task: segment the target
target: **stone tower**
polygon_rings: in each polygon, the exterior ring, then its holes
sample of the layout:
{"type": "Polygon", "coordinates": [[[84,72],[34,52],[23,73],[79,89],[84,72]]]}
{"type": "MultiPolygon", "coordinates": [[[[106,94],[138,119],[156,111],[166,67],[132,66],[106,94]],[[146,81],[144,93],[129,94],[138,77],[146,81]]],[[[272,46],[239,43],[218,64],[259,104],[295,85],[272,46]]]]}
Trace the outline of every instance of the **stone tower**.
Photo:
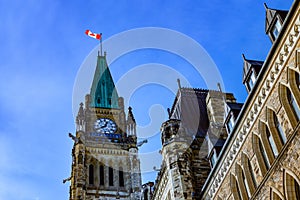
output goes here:
{"type": "Polygon", "coordinates": [[[173,105],[169,112],[169,120],[163,123],[161,127],[162,154],[163,160],[159,174],[156,180],[155,190],[153,199],[157,200],[164,199],[189,199],[191,200],[197,198],[210,170],[210,165],[207,158],[208,148],[205,137],[209,124],[206,105],[207,90],[192,88],[181,88],[180,85],[173,105]]]}
{"type": "Polygon", "coordinates": [[[230,118],[231,114],[235,119],[240,110],[242,104],[236,102],[233,93],[225,93],[221,91],[217,91],[194,88],[184,88],[179,85],[179,89],[172,107],[169,111],[169,119],[161,125],[162,157],[162,165],[159,171],[154,188],[153,199],[158,200],[181,199],[192,200],[201,198],[201,191],[204,186],[208,176],[214,166],[226,139],[228,135],[224,125],[227,121],[231,122],[230,118]]]}
{"type": "Polygon", "coordinates": [[[81,103],[76,120],[76,136],[69,135],[75,140],[72,152],[72,165],[70,193],[70,200],[121,199],[140,199],[141,184],[140,163],[138,156],[136,129],[136,124],[131,106],[128,110],[127,119],[125,115],[123,98],[118,96],[105,56],[97,55],[97,64],[90,93],[85,98],[85,104],[81,103]]]}

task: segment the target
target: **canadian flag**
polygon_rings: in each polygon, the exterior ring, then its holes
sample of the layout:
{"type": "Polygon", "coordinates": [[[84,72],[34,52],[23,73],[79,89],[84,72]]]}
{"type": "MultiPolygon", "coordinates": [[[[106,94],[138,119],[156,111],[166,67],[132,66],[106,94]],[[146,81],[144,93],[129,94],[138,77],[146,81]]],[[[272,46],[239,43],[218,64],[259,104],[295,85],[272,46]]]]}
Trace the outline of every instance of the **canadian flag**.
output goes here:
{"type": "Polygon", "coordinates": [[[89,30],[87,30],[86,29],[85,34],[93,38],[100,40],[102,35],[103,34],[100,34],[94,33],[89,30]]]}

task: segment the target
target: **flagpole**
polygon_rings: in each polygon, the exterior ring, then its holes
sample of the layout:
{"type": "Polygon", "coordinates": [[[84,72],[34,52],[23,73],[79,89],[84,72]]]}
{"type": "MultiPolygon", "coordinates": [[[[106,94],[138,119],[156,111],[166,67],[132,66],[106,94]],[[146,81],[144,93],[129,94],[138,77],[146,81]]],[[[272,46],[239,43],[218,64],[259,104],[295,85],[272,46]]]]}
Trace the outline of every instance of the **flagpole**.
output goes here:
{"type": "Polygon", "coordinates": [[[101,39],[100,37],[100,55],[103,56],[102,51],[102,32],[100,35],[101,39]]]}

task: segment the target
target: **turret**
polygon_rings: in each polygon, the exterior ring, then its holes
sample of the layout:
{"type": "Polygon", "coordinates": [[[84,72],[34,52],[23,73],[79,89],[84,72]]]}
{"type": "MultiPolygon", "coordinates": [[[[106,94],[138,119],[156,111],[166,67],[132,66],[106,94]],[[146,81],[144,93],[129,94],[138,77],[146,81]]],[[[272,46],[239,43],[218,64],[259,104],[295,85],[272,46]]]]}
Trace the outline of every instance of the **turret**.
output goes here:
{"type": "Polygon", "coordinates": [[[84,131],[85,123],[85,115],[83,105],[83,104],[81,101],[77,117],[76,118],[76,130],[79,131],[84,131]]]}
{"type": "Polygon", "coordinates": [[[136,122],[134,116],[132,112],[132,108],[130,107],[128,108],[127,121],[127,135],[130,136],[136,136],[136,122]]]}

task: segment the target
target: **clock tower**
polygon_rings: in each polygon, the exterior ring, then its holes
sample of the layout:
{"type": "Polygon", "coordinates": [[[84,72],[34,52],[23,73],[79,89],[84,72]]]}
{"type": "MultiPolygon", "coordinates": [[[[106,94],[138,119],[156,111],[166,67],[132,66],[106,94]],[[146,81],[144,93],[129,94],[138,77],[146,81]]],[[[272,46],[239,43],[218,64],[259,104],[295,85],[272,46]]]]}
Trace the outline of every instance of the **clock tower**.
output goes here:
{"type": "Polygon", "coordinates": [[[72,166],[70,192],[70,200],[94,200],[103,199],[107,200],[118,199],[140,199],[141,184],[140,163],[138,156],[136,129],[136,122],[130,106],[126,117],[124,109],[124,101],[122,97],[119,97],[109,69],[106,60],[106,56],[98,55],[96,68],[90,92],[85,98],[85,104],[81,103],[79,109],[76,119],[76,136],[70,135],[74,141],[72,152],[72,166]]]}

